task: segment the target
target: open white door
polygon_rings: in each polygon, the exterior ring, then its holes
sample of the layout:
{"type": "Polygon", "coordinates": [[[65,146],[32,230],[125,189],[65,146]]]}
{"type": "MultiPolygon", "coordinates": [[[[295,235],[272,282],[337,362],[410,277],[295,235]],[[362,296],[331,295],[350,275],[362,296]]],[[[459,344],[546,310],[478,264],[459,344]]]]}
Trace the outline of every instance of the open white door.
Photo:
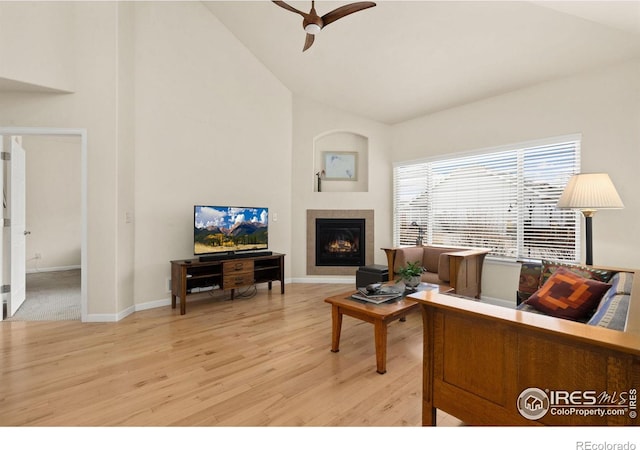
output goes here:
{"type": "Polygon", "coordinates": [[[13,316],[24,301],[26,297],[26,215],[25,170],[26,158],[25,151],[22,147],[18,136],[11,136],[11,142],[10,181],[10,198],[11,240],[11,284],[7,311],[9,317],[13,316]]]}

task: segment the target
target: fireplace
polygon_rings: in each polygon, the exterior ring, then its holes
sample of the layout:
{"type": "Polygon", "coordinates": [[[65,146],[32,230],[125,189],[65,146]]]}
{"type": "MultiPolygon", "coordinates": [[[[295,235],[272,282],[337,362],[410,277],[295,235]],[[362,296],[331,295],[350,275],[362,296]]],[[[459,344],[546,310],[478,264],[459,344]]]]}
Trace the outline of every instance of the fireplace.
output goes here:
{"type": "Polygon", "coordinates": [[[307,210],[307,235],[306,262],[308,275],[329,275],[354,276],[359,266],[374,264],[374,210],[337,210],[307,210]],[[326,238],[325,231],[317,230],[317,220],[329,225],[329,231],[337,236],[332,239],[326,238]],[[329,240],[324,244],[319,244],[324,240],[329,240]],[[328,242],[329,250],[325,248],[328,242]],[[358,228],[357,234],[354,228],[358,228]]]}
{"type": "Polygon", "coordinates": [[[365,219],[342,219],[316,218],[316,266],[361,266],[365,265],[365,246],[363,245],[365,240],[365,219]]]}

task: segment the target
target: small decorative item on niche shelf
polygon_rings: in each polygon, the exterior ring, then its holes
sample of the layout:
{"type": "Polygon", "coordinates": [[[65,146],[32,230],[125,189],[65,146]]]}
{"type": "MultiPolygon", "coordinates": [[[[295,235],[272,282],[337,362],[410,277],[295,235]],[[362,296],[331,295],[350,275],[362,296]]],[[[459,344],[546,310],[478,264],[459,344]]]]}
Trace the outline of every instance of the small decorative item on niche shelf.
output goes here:
{"type": "Polygon", "coordinates": [[[328,151],[323,152],[324,178],[327,180],[340,180],[357,181],[357,162],[358,152],[335,152],[328,151]]]}
{"type": "Polygon", "coordinates": [[[402,281],[408,289],[413,290],[420,284],[421,280],[421,276],[425,271],[418,261],[413,262],[407,262],[405,266],[401,267],[396,273],[401,277],[399,281],[402,281]]]}
{"type": "Polygon", "coordinates": [[[317,180],[317,192],[321,192],[321,181],[325,176],[325,171],[323,170],[319,172],[318,171],[315,175],[317,180]]]}

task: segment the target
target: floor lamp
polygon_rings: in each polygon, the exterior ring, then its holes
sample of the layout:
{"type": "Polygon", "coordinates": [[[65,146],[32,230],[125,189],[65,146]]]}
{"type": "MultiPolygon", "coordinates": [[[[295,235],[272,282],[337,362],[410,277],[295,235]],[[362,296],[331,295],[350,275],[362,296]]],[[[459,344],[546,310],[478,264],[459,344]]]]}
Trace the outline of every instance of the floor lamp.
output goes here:
{"type": "Polygon", "coordinates": [[[592,218],[596,211],[602,209],[618,209],[625,208],[608,174],[604,173],[585,173],[574,175],[568,182],[556,206],[562,209],[576,209],[581,211],[585,218],[586,242],[586,265],[593,265],[592,240],[592,218]]]}

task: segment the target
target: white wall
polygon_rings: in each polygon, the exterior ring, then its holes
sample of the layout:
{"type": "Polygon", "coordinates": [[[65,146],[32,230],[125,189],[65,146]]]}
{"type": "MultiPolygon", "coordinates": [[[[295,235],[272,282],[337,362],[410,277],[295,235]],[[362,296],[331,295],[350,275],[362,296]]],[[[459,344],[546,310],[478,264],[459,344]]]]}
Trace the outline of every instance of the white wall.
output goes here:
{"type": "Polygon", "coordinates": [[[0,2],[0,78],[19,81],[41,87],[66,91],[72,91],[74,87],[75,70],[74,66],[75,58],[74,8],[71,2],[0,2]]]}
{"type": "MultiPolygon", "coordinates": [[[[375,264],[386,264],[385,253],[379,248],[391,245],[392,241],[392,179],[390,133],[389,126],[341,111],[299,96],[294,96],[293,109],[293,142],[292,171],[293,189],[292,246],[293,276],[295,280],[302,281],[317,278],[306,274],[306,209],[373,209],[375,218],[374,232],[375,264]],[[314,142],[316,138],[335,131],[352,133],[366,137],[368,141],[367,161],[368,185],[364,192],[315,192],[314,186],[316,163],[314,156],[314,142]]],[[[328,277],[319,277],[325,281],[328,277]]]]}
{"type": "Polygon", "coordinates": [[[193,258],[193,204],[249,206],[267,206],[270,212],[269,243],[270,251],[285,253],[285,277],[289,276],[296,262],[291,256],[291,101],[291,93],[199,2],[140,2],[135,4],[136,18],[135,41],[136,49],[135,120],[136,128],[135,151],[135,297],[138,304],[168,298],[167,281],[170,276],[170,260],[193,258]]]}
{"type": "MultiPolygon", "coordinates": [[[[625,205],[625,210],[598,211],[594,219],[593,251],[595,265],[640,268],[640,235],[634,231],[640,219],[640,199],[636,194],[640,189],[640,179],[637,174],[640,161],[640,62],[636,61],[599,71],[553,81],[409,121],[393,127],[393,161],[402,161],[436,155],[448,154],[576,133],[582,133],[582,172],[609,172],[625,205]]],[[[515,296],[518,271],[488,262],[483,280],[483,295],[510,300],[515,296]]]]}
{"type": "Polygon", "coordinates": [[[26,229],[31,232],[26,239],[26,268],[28,272],[32,271],[62,268],[79,267],[81,262],[81,143],[79,138],[71,137],[35,136],[25,136],[23,141],[26,157],[26,229]],[[41,255],[41,259],[35,259],[36,252],[41,255]]]}

